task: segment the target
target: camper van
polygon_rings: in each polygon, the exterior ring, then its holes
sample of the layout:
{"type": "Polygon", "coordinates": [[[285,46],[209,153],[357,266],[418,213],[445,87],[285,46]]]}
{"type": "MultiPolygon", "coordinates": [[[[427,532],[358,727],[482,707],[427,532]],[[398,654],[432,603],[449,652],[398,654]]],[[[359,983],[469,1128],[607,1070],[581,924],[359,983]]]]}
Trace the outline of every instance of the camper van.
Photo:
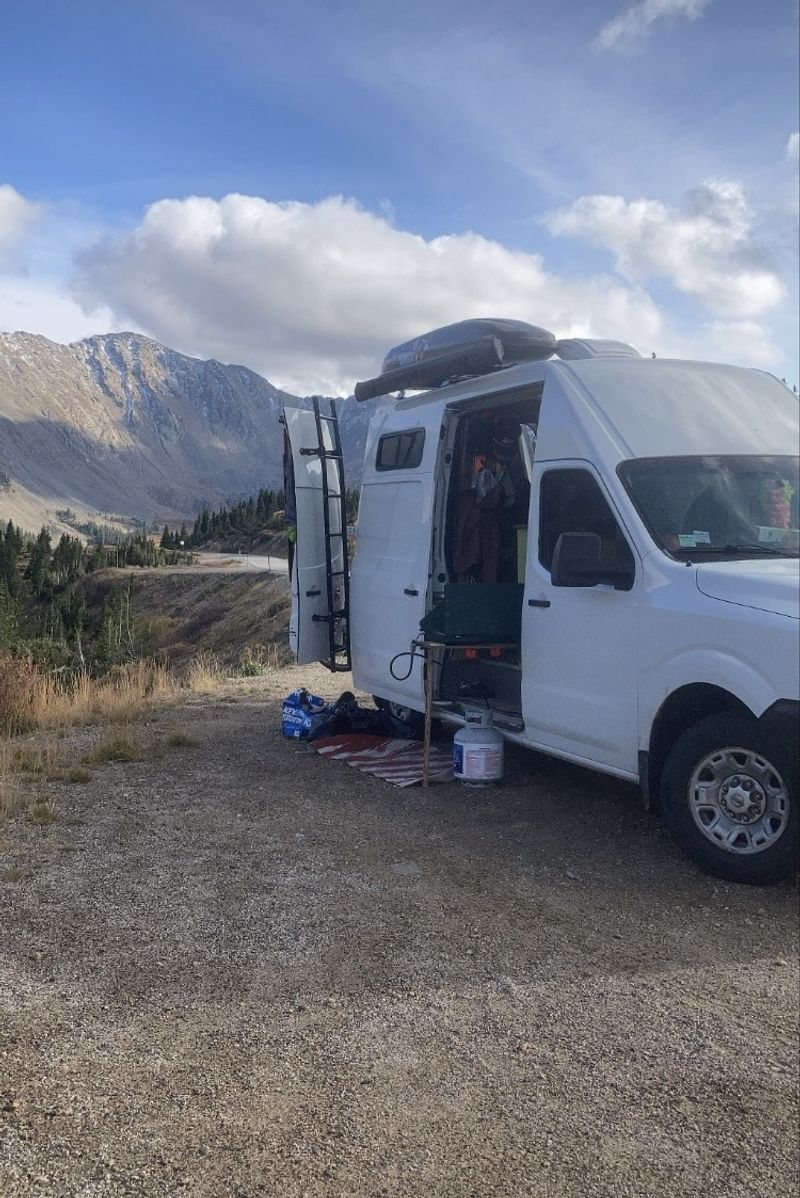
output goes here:
{"type": "Polygon", "coordinates": [[[368,425],[353,562],[349,562],[341,447],[335,405],[322,401],[285,410],[287,458],[296,511],[290,638],[298,662],[324,661],[331,669],[352,669],[355,684],[412,726],[421,720],[428,692],[436,719],[460,725],[478,707],[509,741],[639,784],[648,807],[663,817],[677,842],[703,869],[724,879],[757,884],[785,879],[796,867],[798,832],[798,731],[800,720],[798,398],[772,376],[755,370],[701,362],[644,358],[622,342],[557,339],[524,322],[479,320],[453,325],[389,351],[381,375],[357,387],[355,399],[377,399],[368,425]],[[441,646],[428,653],[428,680],[421,643],[441,646]]]}

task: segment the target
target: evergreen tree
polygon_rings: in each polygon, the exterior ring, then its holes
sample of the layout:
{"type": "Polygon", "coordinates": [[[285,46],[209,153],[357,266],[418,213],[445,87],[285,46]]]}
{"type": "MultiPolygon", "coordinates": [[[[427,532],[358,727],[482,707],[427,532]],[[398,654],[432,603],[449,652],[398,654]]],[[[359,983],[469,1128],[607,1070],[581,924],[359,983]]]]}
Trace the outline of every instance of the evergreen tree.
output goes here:
{"type": "Polygon", "coordinates": [[[15,646],[18,638],[20,613],[18,600],[11,595],[4,580],[0,579],[0,648],[8,650],[15,646]]]}
{"type": "Polygon", "coordinates": [[[49,582],[52,553],[51,541],[48,531],[43,527],[34,543],[31,552],[26,576],[30,581],[35,596],[42,591],[49,582]]]}
{"type": "Polygon", "coordinates": [[[73,582],[85,572],[85,565],[86,553],[82,542],[77,538],[71,537],[65,534],[60,539],[52,556],[51,569],[52,579],[55,586],[63,588],[73,582]]]}

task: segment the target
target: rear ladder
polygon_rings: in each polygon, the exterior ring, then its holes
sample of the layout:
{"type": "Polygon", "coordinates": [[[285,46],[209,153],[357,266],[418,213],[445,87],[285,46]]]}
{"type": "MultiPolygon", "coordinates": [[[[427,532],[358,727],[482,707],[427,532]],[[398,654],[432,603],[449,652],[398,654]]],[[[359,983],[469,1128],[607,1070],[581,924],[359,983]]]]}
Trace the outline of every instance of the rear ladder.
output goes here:
{"type": "Polygon", "coordinates": [[[329,656],[323,663],[333,672],[345,672],[351,669],[349,622],[349,573],[346,501],[342,447],[334,401],[314,396],[312,401],[317,433],[317,447],[300,449],[303,456],[315,455],[320,457],[323,500],[324,539],[328,610],[328,615],[312,615],[313,622],[327,622],[329,637],[329,656]],[[333,468],[333,480],[330,476],[329,463],[333,468]],[[328,404],[328,411],[323,411],[322,404],[328,404]]]}

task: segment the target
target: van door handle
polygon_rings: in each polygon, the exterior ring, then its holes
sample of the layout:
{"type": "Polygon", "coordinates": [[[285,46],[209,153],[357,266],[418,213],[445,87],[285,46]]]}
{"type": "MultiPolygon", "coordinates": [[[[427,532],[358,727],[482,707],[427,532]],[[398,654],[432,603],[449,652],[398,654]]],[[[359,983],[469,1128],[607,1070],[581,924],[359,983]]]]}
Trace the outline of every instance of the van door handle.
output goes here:
{"type": "Polygon", "coordinates": [[[406,587],[408,588],[404,588],[404,594],[408,596],[418,596],[420,592],[416,589],[406,587]]]}
{"type": "Polygon", "coordinates": [[[551,601],[546,599],[528,599],[528,606],[540,608],[549,608],[551,605],[551,601]]]}

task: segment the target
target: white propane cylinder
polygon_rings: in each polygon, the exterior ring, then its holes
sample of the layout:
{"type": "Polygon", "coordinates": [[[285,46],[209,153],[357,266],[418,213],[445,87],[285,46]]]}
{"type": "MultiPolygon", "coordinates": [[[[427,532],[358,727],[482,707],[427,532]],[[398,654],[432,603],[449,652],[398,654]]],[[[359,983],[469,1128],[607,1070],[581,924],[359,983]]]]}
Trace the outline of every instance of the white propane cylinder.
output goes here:
{"type": "Polygon", "coordinates": [[[453,764],[454,776],[467,786],[485,786],[501,780],[503,775],[503,737],[491,727],[491,716],[489,712],[469,712],[465,714],[466,724],[455,735],[453,745],[453,764]]]}

